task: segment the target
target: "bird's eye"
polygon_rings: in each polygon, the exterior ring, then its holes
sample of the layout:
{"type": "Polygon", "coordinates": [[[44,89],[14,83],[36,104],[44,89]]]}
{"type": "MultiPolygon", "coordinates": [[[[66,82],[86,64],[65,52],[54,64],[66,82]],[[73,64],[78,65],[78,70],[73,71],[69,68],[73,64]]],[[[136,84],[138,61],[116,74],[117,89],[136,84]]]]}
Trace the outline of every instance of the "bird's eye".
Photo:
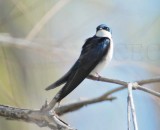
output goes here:
{"type": "Polygon", "coordinates": [[[111,29],[108,27],[104,28],[109,32],[111,32],[111,29]]]}
{"type": "Polygon", "coordinates": [[[104,30],[107,30],[107,27],[103,27],[104,30]]]}

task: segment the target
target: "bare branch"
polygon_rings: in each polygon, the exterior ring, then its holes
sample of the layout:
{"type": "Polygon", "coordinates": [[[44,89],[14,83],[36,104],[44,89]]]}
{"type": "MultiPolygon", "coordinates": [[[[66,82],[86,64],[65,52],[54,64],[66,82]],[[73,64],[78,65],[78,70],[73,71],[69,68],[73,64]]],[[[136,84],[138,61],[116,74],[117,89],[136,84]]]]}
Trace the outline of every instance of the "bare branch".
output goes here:
{"type": "MultiPolygon", "coordinates": [[[[74,129],[72,128],[66,123],[60,119],[58,115],[51,111],[51,109],[53,109],[52,105],[49,105],[46,103],[41,110],[37,110],[23,109],[0,105],[0,116],[2,116],[8,119],[19,120],[23,121],[28,122],[34,123],[41,127],[47,127],[51,129],[60,130],[58,129],[65,130],[70,130],[74,129]],[[50,108],[48,109],[45,108],[50,108]]],[[[105,82],[110,83],[118,84],[122,85],[121,87],[111,90],[96,98],[91,99],[74,103],[55,108],[55,112],[60,115],[77,110],[87,105],[92,104],[99,102],[106,101],[108,100],[111,101],[115,99],[115,97],[109,97],[110,95],[114,93],[122,90],[128,87],[128,83],[127,82],[113,79],[110,79],[102,77],[95,77],[89,76],[89,79],[105,82]]],[[[132,83],[132,87],[136,89],[141,90],[156,96],[160,98],[160,94],[159,93],[154,91],[147,88],[142,87],[139,85],[142,85],[150,83],[160,82],[160,78],[154,78],[152,79],[145,80],[134,82],[136,83],[132,83]]],[[[130,100],[130,103],[132,107],[132,110],[134,107],[132,106],[133,101],[130,100]]],[[[130,116],[128,119],[128,123],[129,125],[130,116]]],[[[52,101],[48,104],[52,104],[53,101],[52,101]]]]}
{"type": "Polygon", "coordinates": [[[66,105],[61,106],[56,108],[55,109],[56,114],[60,115],[64,115],[63,114],[77,110],[85,106],[96,103],[104,101],[111,101],[117,98],[115,97],[107,97],[109,96],[105,97],[100,96],[100,97],[95,98],[91,99],[78,102],[66,105]]]}
{"type": "MultiPolygon", "coordinates": [[[[100,81],[104,82],[117,84],[125,86],[129,85],[127,84],[129,83],[121,80],[107,78],[100,76],[101,77],[97,77],[90,75],[86,78],[93,80],[100,81]]],[[[136,82],[140,85],[143,85],[151,83],[155,83],[160,82],[160,77],[155,77],[157,78],[153,78],[144,80],[134,81],[136,82]]]]}
{"type": "MultiPolygon", "coordinates": [[[[59,118],[58,115],[57,115],[51,111],[50,112],[47,108],[46,110],[48,104],[46,102],[45,104],[41,110],[36,110],[24,109],[12,107],[8,106],[0,105],[0,116],[2,116],[8,119],[16,120],[20,120],[26,122],[34,123],[41,127],[48,127],[52,129],[59,130],[74,130],[70,126],[59,118]]],[[[59,107],[56,108],[55,111],[57,114],[61,115],[65,113],[77,110],[87,105],[104,101],[111,101],[117,98],[113,97],[99,97],[97,98],[91,99],[84,101],[79,102],[67,105],[66,105],[59,107]]]]}
{"type": "Polygon", "coordinates": [[[147,88],[145,88],[141,86],[140,86],[136,89],[141,90],[145,92],[149,93],[160,98],[160,93],[147,88]]]}
{"type": "Polygon", "coordinates": [[[69,125],[61,120],[54,114],[50,112],[46,112],[38,110],[34,110],[24,109],[17,108],[8,106],[0,105],[0,116],[2,116],[8,119],[13,120],[20,120],[26,122],[34,123],[38,125],[40,127],[48,127],[55,130],[67,130],[65,129],[69,130],[73,130],[73,128],[69,127],[69,125]]]}
{"type": "Polygon", "coordinates": [[[59,130],[75,130],[72,128],[66,123],[60,119],[59,118],[59,117],[54,114],[55,113],[43,111],[37,110],[22,109],[8,106],[0,105],[0,116],[2,116],[8,119],[15,120],[19,120],[23,121],[37,124],[40,127],[49,127],[50,129],[59,130]]]}
{"type": "MultiPolygon", "coordinates": [[[[148,93],[149,93],[160,98],[160,93],[147,88],[142,87],[139,85],[143,85],[151,83],[155,83],[160,82],[160,77],[156,77],[158,78],[146,79],[147,80],[134,81],[136,82],[134,83],[138,85],[134,88],[148,93]]],[[[117,91],[127,88],[128,84],[128,82],[123,81],[115,79],[111,79],[103,77],[88,76],[87,78],[93,80],[100,81],[104,82],[118,84],[123,86],[120,88],[117,89],[119,90],[115,90],[113,91],[117,91]]]]}
{"type": "Polygon", "coordinates": [[[144,80],[136,81],[139,85],[143,85],[147,84],[160,82],[160,77],[157,77],[153,78],[144,80]]]}
{"type": "Polygon", "coordinates": [[[67,113],[70,112],[77,110],[85,106],[96,103],[104,101],[111,101],[117,98],[115,97],[109,97],[110,95],[121,90],[125,89],[127,87],[122,86],[122,87],[117,88],[109,91],[96,98],[91,99],[87,100],[74,103],[66,105],[65,105],[58,107],[55,108],[55,112],[59,115],[62,115],[67,113]]]}
{"type": "MultiPolygon", "coordinates": [[[[134,127],[134,130],[138,130],[138,126],[137,121],[136,112],[135,108],[134,101],[132,93],[132,87],[135,85],[132,83],[128,83],[128,98],[130,107],[128,108],[131,108],[132,115],[134,127]]],[[[130,114],[130,113],[129,112],[129,114],[130,114]]],[[[130,127],[130,126],[129,125],[129,127],[130,127]]]]}
{"type": "Polygon", "coordinates": [[[130,112],[131,108],[130,105],[131,107],[130,102],[129,95],[127,98],[127,120],[128,126],[128,130],[131,130],[131,117],[130,114],[131,116],[130,112]]]}
{"type": "Polygon", "coordinates": [[[93,80],[100,81],[104,82],[117,84],[125,86],[127,86],[127,82],[115,79],[106,78],[101,76],[99,77],[97,77],[90,75],[86,78],[93,80]]]}

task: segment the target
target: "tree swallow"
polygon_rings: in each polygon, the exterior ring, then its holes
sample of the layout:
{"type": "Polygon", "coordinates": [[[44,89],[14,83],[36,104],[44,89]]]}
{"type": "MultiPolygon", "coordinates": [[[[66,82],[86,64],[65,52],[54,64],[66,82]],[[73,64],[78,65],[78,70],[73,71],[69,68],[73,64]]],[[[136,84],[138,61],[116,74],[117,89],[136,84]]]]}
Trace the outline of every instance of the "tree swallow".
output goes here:
{"type": "Polygon", "coordinates": [[[112,57],[113,53],[113,43],[111,34],[111,30],[107,25],[103,24],[100,24],[96,29],[96,33],[94,36],[87,39],[82,47],[82,50],[80,55],[78,59],[68,72],[65,75],[55,82],[45,89],[48,90],[53,89],[65,83],[65,84],[62,89],[58,92],[54,98],[55,102],[55,104],[60,101],[77,87],[88,75],[99,76],[99,74],[100,70],[104,68],[106,64],[108,64],[110,61],[112,57]]]}

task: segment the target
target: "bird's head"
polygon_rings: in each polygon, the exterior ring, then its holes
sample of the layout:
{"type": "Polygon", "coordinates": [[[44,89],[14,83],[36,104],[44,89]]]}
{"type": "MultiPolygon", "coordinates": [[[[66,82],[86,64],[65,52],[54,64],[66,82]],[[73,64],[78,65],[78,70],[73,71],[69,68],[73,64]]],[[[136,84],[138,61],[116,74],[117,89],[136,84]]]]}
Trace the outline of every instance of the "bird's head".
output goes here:
{"type": "Polygon", "coordinates": [[[106,37],[111,38],[111,30],[107,25],[103,24],[99,25],[96,29],[96,36],[99,37],[106,37]]]}

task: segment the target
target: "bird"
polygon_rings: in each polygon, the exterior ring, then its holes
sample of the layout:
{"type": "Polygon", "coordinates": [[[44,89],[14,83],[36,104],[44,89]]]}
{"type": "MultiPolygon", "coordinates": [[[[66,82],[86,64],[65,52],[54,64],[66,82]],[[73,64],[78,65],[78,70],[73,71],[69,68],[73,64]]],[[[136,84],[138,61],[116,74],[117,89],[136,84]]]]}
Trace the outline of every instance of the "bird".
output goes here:
{"type": "Polygon", "coordinates": [[[54,102],[54,106],[57,102],[58,103],[70,93],[89,75],[98,77],[100,76],[99,73],[111,60],[113,55],[113,47],[112,32],[110,28],[105,24],[99,24],[101,25],[97,26],[95,35],[92,36],[87,39],[82,47],[82,49],[79,57],[75,63],[67,73],[55,82],[46,88],[46,90],[54,89],[55,88],[63,84],[65,84],[64,85],[60,91],[54,96],[52,103],[54,102]]]}

